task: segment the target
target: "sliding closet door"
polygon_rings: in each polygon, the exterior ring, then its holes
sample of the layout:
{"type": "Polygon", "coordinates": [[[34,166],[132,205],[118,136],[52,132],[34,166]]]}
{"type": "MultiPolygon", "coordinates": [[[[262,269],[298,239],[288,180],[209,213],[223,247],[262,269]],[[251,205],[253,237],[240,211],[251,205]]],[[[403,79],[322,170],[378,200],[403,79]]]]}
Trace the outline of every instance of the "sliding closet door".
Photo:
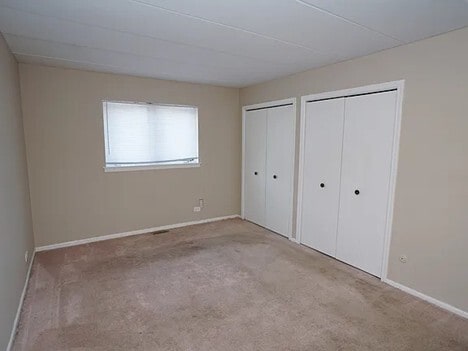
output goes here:
{"type": "Polygon", "coordinates": [[[341,160],[344,114],[344,98],[329,100],[307,103],[305,115],[305,142],[303,152],[303,179],[301,235],[301,243],[335,257],[339,201],[341,160]]]}
{"type": "Polygon", "coordinates": [[[266,227],[278,233],[286,236],[290,235],[291,230],[292,212],[292,190],[294,159],[294,155],[295,125],[294,121],[296,117],[292,106],[285,106],[268,109],[267,128],[267,148],[266,183],[266,227]]]}
{"type": "Polygon", "coordinates": [[[266,152],[267,120],[267,109],[262,110],[248,111],[245,114],[245,130],[244,191],[244,217],[248,220],[263,226],[265,225],[265,206],[266,152]]]}
{"type": "Polygon", "coordinates": [[[342,162],[340,203],[337,248],[336,257],[341,260],[377,276],[381,275],[390,180],[394,131],[394,126],[396,103],[396,91],[347,98],[345,104],[345,119],[342,162]]]}

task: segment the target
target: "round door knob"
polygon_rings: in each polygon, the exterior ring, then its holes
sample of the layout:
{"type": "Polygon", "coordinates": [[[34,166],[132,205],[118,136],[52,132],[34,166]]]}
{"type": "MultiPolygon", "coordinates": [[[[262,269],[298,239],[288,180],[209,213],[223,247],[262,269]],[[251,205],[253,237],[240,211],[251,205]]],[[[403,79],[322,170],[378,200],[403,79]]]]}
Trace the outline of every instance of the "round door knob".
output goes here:
{"type": "Polygon", "coordinates": [[[277,179],[277,175],[273,175],[273,179],[277,179]]]}
{"type": "Polygon", "coordinates": [[[323,184],[322,182],[320,185],[321,188],[324,188],[325,186],[324,182],[323,184]]]}
{"type": "Polygon", "coordinates": [[[258,175],[258,172],[256,171],[255,170],[254,175],[258,175]]]}
{"type": "Polygon", "coordinates": [[[357,196],[358,195],[360,194],[360,191],[356,189],[354,192],[357,196]]]}

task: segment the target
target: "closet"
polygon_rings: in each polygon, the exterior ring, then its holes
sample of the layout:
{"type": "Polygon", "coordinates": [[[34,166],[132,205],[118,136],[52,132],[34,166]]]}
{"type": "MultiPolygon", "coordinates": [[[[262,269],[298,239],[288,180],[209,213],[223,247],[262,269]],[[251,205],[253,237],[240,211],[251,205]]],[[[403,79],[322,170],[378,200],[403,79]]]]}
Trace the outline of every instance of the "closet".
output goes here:
{"type": "Polygon", "coordinates": [[[267,228],[282,235],[291,236],[292,219],[293,183],[295,139],[295,104],[291,102],[276,106],[248,107],[244,108],[244,121],[243,210],[243,218],[267,228]]]}
{"type": "Polygon", "coordinates": [[[363,270],[377,276],[381,275],[384,252],[385,236],[389,199],[395,126],[396,104],[397,93],[395,89],[385,91],[306,101],[302,124],[303,130],[301,158],[300,215],[298,223],[301,243],[363,270]]]}

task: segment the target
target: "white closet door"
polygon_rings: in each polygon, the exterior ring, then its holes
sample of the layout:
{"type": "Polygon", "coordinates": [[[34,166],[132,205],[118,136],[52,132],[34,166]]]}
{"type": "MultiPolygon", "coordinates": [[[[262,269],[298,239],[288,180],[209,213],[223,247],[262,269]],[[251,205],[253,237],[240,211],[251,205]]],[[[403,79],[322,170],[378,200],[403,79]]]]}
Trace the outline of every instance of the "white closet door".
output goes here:
{"type": "Polygon", "coordinates": [[[263,226],[265,226],[265,177],[266,163],[267,109],[260,110],[248,111],[245,114],[245,124],[244,128],[245,132],[244,139],[245,143],[244,178],[244,217],[248,220],[263,226]]]}
{"type": "Polygon", "coordinates": [[[396,91],[347,98],[345,104],[345,119],[341,179],[341,188],[337,248],[336,257],[341,260],[377,276],[381,275],[390,180],[396,103],[396,91]]]}
{"type": "Polygon", "coordinates": [[[344,98],[307,103],[305,117],[305,136],[303,172],[303,182],[301,224],[301,242],[306,245],[332,256],[336,255],[336,246],[340,185],[340,176],[344,115],[344,98]]]}
{"type": "Polygon", "coordinates": [[[286,236],[290,235],[291,230],[292,212],[292,191],[294,156],[295,125],[294,121],[296,117],[292,106],[285,106],[268,109],[267,128],[267,160],[266,183],[266,227],[278,233],[286,236]]]}

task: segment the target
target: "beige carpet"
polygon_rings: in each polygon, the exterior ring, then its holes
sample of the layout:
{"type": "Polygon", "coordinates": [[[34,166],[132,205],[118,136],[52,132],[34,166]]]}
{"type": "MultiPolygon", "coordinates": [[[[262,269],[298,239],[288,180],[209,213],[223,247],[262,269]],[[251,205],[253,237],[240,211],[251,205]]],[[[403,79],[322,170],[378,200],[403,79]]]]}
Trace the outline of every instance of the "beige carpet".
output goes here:
{"type": "Polygon", "coordinates": [[[236,219],[172,230],[166,234],[148,234],[39,253],[36,257],[16,340],[13,350],[198,350],[202,351],[285,350],[393,350],[468,350],[468,321],[444,311],[393,288],[366,274],[249,223],[236,219]]]}

